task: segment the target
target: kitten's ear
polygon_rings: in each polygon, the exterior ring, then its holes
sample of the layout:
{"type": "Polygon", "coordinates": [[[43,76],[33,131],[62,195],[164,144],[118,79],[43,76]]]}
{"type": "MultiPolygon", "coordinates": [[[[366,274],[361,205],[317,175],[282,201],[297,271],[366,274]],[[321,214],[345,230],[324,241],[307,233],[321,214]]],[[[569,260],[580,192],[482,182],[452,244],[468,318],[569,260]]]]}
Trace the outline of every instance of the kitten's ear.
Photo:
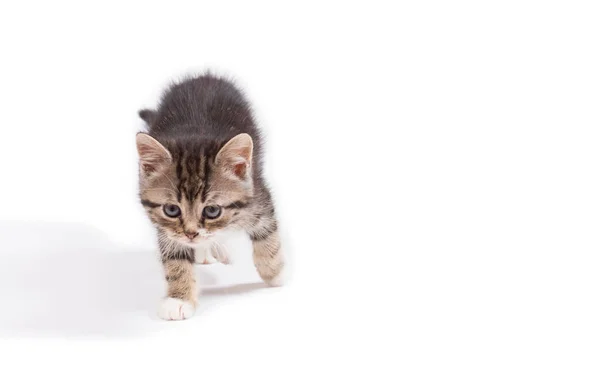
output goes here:
{"type": "Polygon", "coordinates": [[[145,121],[148,126],[148,127],[152,126],[155,121],[158,114],[155,110],[145,109],[143,109],[138,112],[139,117],[143,120],[145,121]]]}
{"type": "Polygon", "coordinates": [[[253,146],[252,138],[247,133],[242,133],[233,138],[222,147],[216,157],[216,163],[223,168],[233,173],[237,177],[241,179],[245,179],[248,177],[252,162],[253,146]]]}
{"type": "Polygon", "coordinates": [[[162,167],[171,163],[172,159],[171,155],[168,150],[150,135],[143,133],[138,133],[136,136],[136,143],[139,156],[141,172],[146,176],[147,176],[158,170],[162,167]]]}

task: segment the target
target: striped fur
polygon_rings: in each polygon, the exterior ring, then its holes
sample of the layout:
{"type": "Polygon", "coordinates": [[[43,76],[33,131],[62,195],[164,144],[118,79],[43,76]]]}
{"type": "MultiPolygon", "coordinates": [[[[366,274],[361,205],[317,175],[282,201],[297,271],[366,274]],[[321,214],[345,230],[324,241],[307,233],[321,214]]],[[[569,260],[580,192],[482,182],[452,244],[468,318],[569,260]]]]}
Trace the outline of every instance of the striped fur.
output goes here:
{"type": "Polygon", "coordinates": [[[199,243],[205,243],[223,231],[237,229],[246,231],[253,243],[254,260],[258,273],[265,282],[274,285],[284,267],[274,206],[262,175],[262,139],[245,98],[230,82],[210,75],[203,75],[171,86],[164,95],[158,109],[141,111],[140,116],[148,123],[148,133],[137,134],[137,144],[140,161],[140,202],[158,231],[159,245],[168,285],[167,296],[196,304],[196,285],[193,277],[194,249],[199,243]],[[207,218],[202,210],[208,206],[220,206],[221,215],[214,219],[207,218]],[[182,213],[176,217],[168,217],[163,210],[166,204],[177,205],[182,213]]]}

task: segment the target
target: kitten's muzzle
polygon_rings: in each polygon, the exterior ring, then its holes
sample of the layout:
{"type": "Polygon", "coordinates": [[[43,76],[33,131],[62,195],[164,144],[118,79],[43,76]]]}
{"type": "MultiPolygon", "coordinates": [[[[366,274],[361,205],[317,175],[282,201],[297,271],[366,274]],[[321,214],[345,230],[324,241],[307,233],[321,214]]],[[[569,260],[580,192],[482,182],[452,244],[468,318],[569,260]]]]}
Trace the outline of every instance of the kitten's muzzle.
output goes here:
{"type": "Polygon", "coordinates": [[[192,231],[187,231],[183,233],[191,240],[194,240],[199,234],[199,232],[198,231],[190,232],[192,231]]]}

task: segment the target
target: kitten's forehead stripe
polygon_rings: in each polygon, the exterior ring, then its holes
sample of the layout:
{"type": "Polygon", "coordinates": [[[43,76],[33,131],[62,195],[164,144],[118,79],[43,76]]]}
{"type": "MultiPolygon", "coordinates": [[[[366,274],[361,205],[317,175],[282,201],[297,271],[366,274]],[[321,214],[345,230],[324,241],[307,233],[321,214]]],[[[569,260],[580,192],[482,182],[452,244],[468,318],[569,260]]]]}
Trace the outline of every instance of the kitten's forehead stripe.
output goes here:
{"type": "Polygon", "coordinates": [[[186,181],[187,185],[185,193],[189,202],[193,202],[195,195],[194,195],[196,188],[198,184],[198,177],[194,170],[195,164],[195,159],[189,153],[186,157],[185,165],[186,167],[186,181]]]}
{"type": "Polygon", "coordinates": [[[202,157],[197,158],[197,164],[195,172],[197,175],[199,179],[197,186],[196,184],[196,189],[194,193],[194,200],[199,196],[201,191],[202,191],[203,187],[206,183],[204,175],[204,170],[203,166],[205,162],[206,158],[204,156],[200,156],[202,157]]]}
{"type": "Polygon", "coordinates": [[[203,154],[198,160],[198,166],[197,171],[201,180],[204,181],[206,180],[205,171],[206,158],[207,159],[203,154]]]}
{"type": "Polygon", "coordinates": [[[205,182],[201,181],[199,181],[195,188],[194,188],[192,201],[196,201],[196,200],[200,194],[200,193],[202,189],[205,184],[205,182]]]}

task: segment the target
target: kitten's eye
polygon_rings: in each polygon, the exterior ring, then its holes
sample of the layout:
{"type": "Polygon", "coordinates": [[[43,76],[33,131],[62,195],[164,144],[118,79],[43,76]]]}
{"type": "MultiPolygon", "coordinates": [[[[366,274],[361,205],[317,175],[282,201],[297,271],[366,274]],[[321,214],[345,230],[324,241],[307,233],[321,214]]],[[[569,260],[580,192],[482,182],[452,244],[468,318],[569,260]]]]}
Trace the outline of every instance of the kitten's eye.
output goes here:
{"type": "Polygon", "coordinates": [[[206,218],[210,219],[214,219],[220,216],[221,212],[221,207],[217,206],[208,206],[203,209],[203,213],[206,218]]]}
{"type": "Polygon", "coordinates": [[[177,217],[181,214],[181,210],[180,209],[177,205],[171,204],[165,204],[163,208],[164,213],[169,217],[173,218],[177,217]]]}

